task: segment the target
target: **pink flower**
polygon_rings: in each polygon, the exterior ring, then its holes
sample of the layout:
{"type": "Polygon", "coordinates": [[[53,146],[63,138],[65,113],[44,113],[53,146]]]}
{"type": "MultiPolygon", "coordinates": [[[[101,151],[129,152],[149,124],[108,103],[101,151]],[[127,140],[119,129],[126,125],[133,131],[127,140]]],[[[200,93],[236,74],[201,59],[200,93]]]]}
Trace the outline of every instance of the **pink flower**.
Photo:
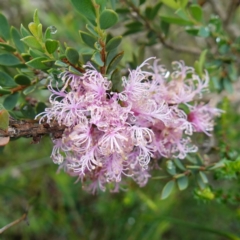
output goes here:
{"type": "Polygon", "coordinates": [[[188,115],[188,121],[193,125],[194,131],[199,132],[204,132],[206,135],[211,136],[210,132],[213,131],[214,123],[214,117],[219,116],[222,112],[221,110],[214,108],[210,107],[208,104],[200,103],[201,104],[197,105],[196,104],[189,109],[191,110],[190,113],[188,115]]]}
{"type": "Polygon", "coordinates": [[[129,77],[123,77],[123,91],[118,93],[111,91],[112,83],[90,64],[85,65],[85,73],[77,75],[64,70],[59,76],[59,82],[55,87],[51,81],[48,88],[52,93],[49,99],[51,106],[46,108],[44,112],[38,115],[40,123],[45,121],[50,124],[54,120],[66,127],[61,139],[53,139],[54,146],[51,156],[54,162],[71,175],[78,177],[77,181],[81,181],[83,188],[94,193],[99,189],[104,191],[110,183],[113,187],[113,191],[118,191],[123,180],[130,177],[141,186],[145,185],[151,176],[150,172],[156,164],[152,164],[152,160],[156,161],[162,157],[184,159],[188,153],[197,152],[197,147],[191,143],[191,136],[193,132],[205,132],[208,136],[213,129],[213,118],[221,113],[220,109],[213,108],[202,103],[193,105],[193,101],[197,101],[208,88],[208,76],[201,78],[196,74],[193,68],[185,66],[184,62],[174,62],[174,71],[171,73],[155,59],[152,66],[147,58],[137,69],[129,71],[129,77]]]}

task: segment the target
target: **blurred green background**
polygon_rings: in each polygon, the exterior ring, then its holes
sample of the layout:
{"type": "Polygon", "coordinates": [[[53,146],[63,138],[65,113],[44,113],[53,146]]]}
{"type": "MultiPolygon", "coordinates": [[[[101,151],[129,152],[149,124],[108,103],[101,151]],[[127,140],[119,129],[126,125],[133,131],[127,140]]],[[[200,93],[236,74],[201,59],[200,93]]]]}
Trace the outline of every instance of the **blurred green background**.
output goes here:
{"type": "MultiPolygon", "coordinates": [[[[5,231],[0,237],[7,240],[32,239],[36,240],[49,239],[53,240],[76,239],[96,239],[100,240],[111,239],[127,239],[131,240],[144,239],[188,240],[223,240],[228,238],[214,233],[210,233],[210,229],[220,231],[226,231],[240,236],[240,210],[239,205],[222,204],[214,202],[205,202],[199,201],[193,197],[194,183],[185,191],[181,192],[176,190],[167,200],[160,200],[161,192],[165,182],[160,180],[150,180],[146,187],[140,188],[129,182],[127,191],[123,190],[119,193],[100,193],[96,195],[92,195],[83,191],[80,183],[74,183],[76,179],[68,176],[63,171],[57,172],[57,165],[53,164],[50,158],[52,144],[50,138],[45,136],[39,144],[31,144],[31,139],[20,139],[10,142],[0,154],[0,228],[17,219],[28,209],[28,220],[29,226],[23,222],[5,231]]],[[[70,1],[10,0],[0,0],[0,11],[4,13],[11,24],[19,29],[21,21],[25,26],[32,20],[33,11],[38,8],[40,18],[45,28],[51,25],[55,26],[58,30],[56,38],[66,42],[70,45],[77,46],[79,36],[77,30],[83,27],[84,23],[72,8],[70,1]]],[[[159,51],[159,57],[166,63],[181,58],[190,64],[194,57],[182,54],[178,55],[168,50],[159,51]]],[[[123,63],[131,59],[131,39],[129,36],[122,46],[126,53],[123,63]]],[[[231,130],[229,138],[235,145],[240,135],[231,130]]],[[[240,119],[230,112],[229,119],[233,118],[237,125],[240,119]]],[[[230,183],[215,183],[220,189],[222,184],[226,185],[230,183]]],[[[238,190],[238,182],[230,187],[238,190]]],[[[113,31],[121,31],[120,28],[113,31]]],[[[148,54],[152,55],[150,49],[148,54]]]]}

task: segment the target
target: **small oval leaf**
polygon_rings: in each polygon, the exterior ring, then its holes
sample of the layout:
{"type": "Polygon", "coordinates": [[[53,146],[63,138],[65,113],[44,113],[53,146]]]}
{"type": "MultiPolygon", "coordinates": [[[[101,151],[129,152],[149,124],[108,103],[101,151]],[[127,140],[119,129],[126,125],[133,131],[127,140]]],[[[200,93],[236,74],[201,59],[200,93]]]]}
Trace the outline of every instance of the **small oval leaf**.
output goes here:
{"type": "Polygon", "coordinates": [[[175,184],[175,180],[172,180],[168,182],[164,187],[162,191],[161,198],[162,199],[166,199],[171,193],[173,189],[175,184]]]}
{"type": "Polygon", "coordinates": [[[16,57],[13,55],[9,53],[3,53],[5,54],[0,54],[0,65],[12,67],[16,66],[20,64],[21,64],[20,60],[16,57]]]}
{"type": "Polygon", "coordinates": [[[7,73],[0,71],[0,86],[5,87],[11,87],[16,86],[16,83],[15,83],[13,78],[9,75],[7,73]]]}
{"type": "Polygon", "coordinates": [[[31,83],[30,79],[26,76],[21,74],[19,74],[15,76],[14,79],[17,84],[22,85],[30,85],[31,83]]]}
{"type": "Polygon", "coordinates": [[[41,113],[45,111],[45,108],[47,108],[46,104],[42,102],[38,102],[37,107],[36,105],[36,110],[37,114],[41,113]]]}
{"type": "Polygon", "coordinates": [[[0,50],[1,48],[9,52],[14,52],[17,50],[15,48],[10,45],[9,44],[0,42],[0,50]]]}
{"type": "Polygon", "coordinates": [[[30,47],[35,49],[42,50],[42,46],[41,45],[35,37],[31,36],[26,36],[28,37],[25,37],[21,39],[24,43],[30,47]]]}
{"type": "Polygon", "coordinates": [[[79,13],[87,18],[87,19],[94,20],[96,19],[96,15],[94,7],[91,0],[71,0],[72,3],[74,7],[79,13]]]}
{"type": "Polygon", "coordinates": [[[107,29],[111,27],[117,23],[118,21],[118,16],[116,12],[112,10],[108,9],[106,9],[101,13],[100,18],[100,25],[102,29],[107,29]]]}
{"type": "Polygon", "coordinates": [[[24,43],[20,40],[21,38],[20,34],[16,28],[15,27],[11,27],[11,35],[16,48],[17,48],[18,52],[20,52],[21,53],[25,51],[25,47],[24,43]]]}
{"type": "Polygon", "coordinates": [[[115,37],[109,40],[106,46],[106,50],[109,51],[118,47],[122,40],[122,37],[120,36],[116,36],[118,37],[115,37]]]}
{"type": "Polygon", "coordinates": [[[67,58],[70,63],[74,64],[74,65],[78,63],[79,59],[79,55],[78,51],[73,48],[68,47],[65,52],[67,58]]]}
{"type": "Polygon", "coordinates": [[[3,95],[11,94],[11,91],[7,89],[1,88],[0,86],[0,94],[3,95]]]}
{"type": "Polygon", "coordinates": [[[123,56],[124,53],[122,52],[118,54],[117,54],[110,63],[107,70],[107,73],[109,73],[114,70],[115,70],[115,69],[121,60],[123,56]]]}
{"type": "Polygon", "coordinates": [[[25,89],[24,88],[23,94],[26,95],[30,94],[31,93],[35,90],[36,90],[36,85],[31,85],[33,86],[30,86],[25,89]]]}
{"type": "Polygon", "coordinates": [[[34,108],[29,104],[24,104],[21,108],[21,112],[25,118],[34,119],[35,115],[36,115],[35,112],[34,108]]]}
{"type": "Polygon", "coordinates": [[[31,33],[36,37],[38,36],[38,25],[36,23],[32,22],[31,21],[28,25],[28,27],[31,33]]]}
{"type": "Polygon", "coordinates": [[[29,31],[21,24],[20,31],[22,36],[25,37],[30,36],[31,35],[29,31]]]}
{"type": "Polygon", "coordinates": [[[93,61],[98,65],[102,67],[103,65],[104,67],[104,62],[102,61],[100,52],[95,52],[92,57],[91,60],[93,61]]]}
{"type": "Polygon", "coordinates": [[[10,28],[7,20],[5,16],[1,13],[0,14],[0,37],[5,38],[3,39],[8,40],[10,37],[10,28]]]}
{"type": "Polygon", "coordinates": [[[177,184],[180,191],[181,191],[187,188],[188,186],[188,177],[187,176],[183,176],[183,177],[177,179],[177,184]]]}
{"type": "Polygon", "coordinates": [[[14,93],[6,97],[3,103],[3,104],[5,108],[5,109],[10,110],[12,110],[16,105],[19,97],[19,93],[17,92],[15,93],[14,93]]]}
{"type": "Polygon", "coordinates": [[[49,54],[51,54],[55,52],[57,50],[58,46],[58,41],[50,39],[48,39],[47,41],[46,39],[45,46],[49,54]]]}
{"type": "Polygon", "coordinates": [[[196,21],[201,22],[202,20],[203,15],[202,10],[202,8],[198,5],[196,4],[192,4],[189,9],[191,13],[195,20],[198,20],[196,21]]]}
{"type": "Polygon", "coordinates": [[[208,183],[208,179],[205,173],[201,171],[200,170],[199,174],[203,182],[203,183],[207,184],[208,183]]]}
{"type": "Polygon", "coordinates": [[[43,61],[48,60],[47,58],[43,57],[39,57],[35,58],[32,60],[26,63],[27,65],[31,67],[36,69],[40,69],[45,70],[43,69],[47,69],[50,68],[46,66],[43,62],[43,61]]]}
{"type": "Polygon", "coordinates": [[[95,44],[97,41],[97,39],[93,36],[85,32],[81,31],[79,31],[81,37],[83,42],[87,45],[92,48],[95,48],[95,44]]]}

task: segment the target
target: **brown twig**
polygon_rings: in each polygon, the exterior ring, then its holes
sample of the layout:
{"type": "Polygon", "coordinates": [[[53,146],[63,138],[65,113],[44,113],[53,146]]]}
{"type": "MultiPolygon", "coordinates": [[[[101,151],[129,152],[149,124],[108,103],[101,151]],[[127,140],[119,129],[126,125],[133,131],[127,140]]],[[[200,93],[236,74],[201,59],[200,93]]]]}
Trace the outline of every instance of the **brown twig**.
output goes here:
{"type": "Polygon", "coordinates": [[[63,132],[66,127],[62,125],[60,126],[57,122],[53,122],[49,125],[48,123],[39,124],[38,121],[34,120],[18,120],[10,119],[8,130],[6,131],[0,129],[0,137],[8,137],[12,138],[25,137],[33,137],[34,141],[44,135],[46,135],[51,134],[53,138],[59,138],[61,137],[63,132]]]}
{"type": "Polygon", "coordinates": [[[61,61],[71,66],[80,72],[82,73],[86,72],[84,71],[86,70],[73,64],[69,62],[67,58],[63,58],[62,60],[61,58],[61,61]]]}
{"type": "Polygon", "coordinates": [[[1,234],[6,230],[11,227],[21,222],[22,221],[26,220],[27,218],[27,213],[24,213],[20,218],[8,224],[0,229],[0,234],[1,234]]]}

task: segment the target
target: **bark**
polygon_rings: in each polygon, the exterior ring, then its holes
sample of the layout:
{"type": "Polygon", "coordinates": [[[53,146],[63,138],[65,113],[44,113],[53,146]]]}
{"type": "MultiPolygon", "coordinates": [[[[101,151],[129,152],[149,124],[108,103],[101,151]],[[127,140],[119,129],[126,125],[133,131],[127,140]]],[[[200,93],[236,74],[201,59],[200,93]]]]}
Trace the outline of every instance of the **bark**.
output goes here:
{"type": "Polygon", "coordinates": [[[57,122],[52,122],[51,124],[45,123],[39,124],[38,121],[32,120],[20,120],[10,119],[9,124],[8,130],[6,131],[0,129],[0,138],[7,137],[13,138],[26,137],[28,138],[33,137],[34,142],[38,142],[41,138],[43,135],[47,135],[50,134],[54,138],[59,138],[61,137],[63,132],[66,127],[63,125],[60,126],[57,122]]]}

